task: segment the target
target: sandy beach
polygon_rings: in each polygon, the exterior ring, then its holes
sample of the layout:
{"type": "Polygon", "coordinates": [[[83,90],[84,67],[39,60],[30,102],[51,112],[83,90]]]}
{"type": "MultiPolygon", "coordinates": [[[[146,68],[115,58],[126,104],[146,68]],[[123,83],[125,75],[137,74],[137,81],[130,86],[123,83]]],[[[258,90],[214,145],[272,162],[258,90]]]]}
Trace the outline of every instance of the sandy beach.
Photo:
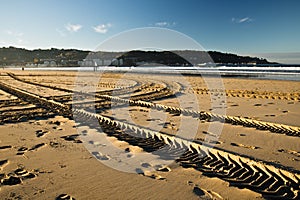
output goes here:
{"type": "Polygon", "coordinates": [[[216,77],[157,75],[150,74],[73,72],[59,71],[36,71],[0,70],[0,199],[163,199],[267,199],[275,197],[285,199],[300,199],[300,85],[298,81],[262,80],[242,78],[216,77]],[[123,166],[124,160],[130,163],[133,159],[135,163],[127,173],[123,166]],[[110,154],[108,146],[116,148],[120,153],[110,154]],[[168,158],[162,157],[161,148],[166,153],[168,158]],[[156,157],[155,161],[149,160],[148,156],[156,157]]]}

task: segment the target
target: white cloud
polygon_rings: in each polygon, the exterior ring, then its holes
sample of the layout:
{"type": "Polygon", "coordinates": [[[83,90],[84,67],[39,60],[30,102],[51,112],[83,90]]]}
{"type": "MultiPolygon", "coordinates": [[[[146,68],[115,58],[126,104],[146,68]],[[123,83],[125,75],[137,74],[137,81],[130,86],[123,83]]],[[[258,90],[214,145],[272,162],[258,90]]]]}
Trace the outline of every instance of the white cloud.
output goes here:
{"type": "Polygon", "coordinates": [[[70,24],[70,23],[66,25],[65,28],[70,32],[78,32],[82,27],[82,25],[78,24],[70,24]]]}
{"type": "Polygon", "coordinates": [[[248,22],[250,22],[252,20],[248,17],[244,18],[243,18],[239,20],[239,23],[248,22]]]}
{"type": "Polygon", "coordinates": [[[8,35],[16,37],[22,37],[24,34],[20,32],[13,31],[9,30],[7,30],[4,32],[8,35]]]}
{"type": "Polygon", "coordinates": [[[93,28],[95,32],[104,34],[104,32],[105,34],[112,25],[109,23],[105,24],[101,24],[95,27],[91,27],[93,28]]]}
{"type": "Polygon", "coordinates": [[[167,26],[169,24],[166,22],[158,22],[154,24],[157,26],[167,26]]]}
{"type": "Polygon", "coordinates": [[[231,21],[235,23],[240,23],[251,22],[254,20],[249,17],[245,17],[243,18],[232,18],[232,20],[231,21]]]}
{"type": "MultiPolygon", "coordinates": [[[[8,35],[9,35],[12,41],[15,41],[13,42],[19,45],[28,44],[28,42],[27,41],[23,39],[24,34],[21,32],[14,31],[10,30],[7,30],[3,32],[8,35]]],[[[5,45],[7,43],[3,42],[0,42],[1,45],[5,45]]]]}
{"type": "Polygon", "coordinates": [[[174,26],[177,24],[174,22],[169,22],[164,21],[160,22],[157,22],[153,25],[161,27],[167,27],[174,26]]]}

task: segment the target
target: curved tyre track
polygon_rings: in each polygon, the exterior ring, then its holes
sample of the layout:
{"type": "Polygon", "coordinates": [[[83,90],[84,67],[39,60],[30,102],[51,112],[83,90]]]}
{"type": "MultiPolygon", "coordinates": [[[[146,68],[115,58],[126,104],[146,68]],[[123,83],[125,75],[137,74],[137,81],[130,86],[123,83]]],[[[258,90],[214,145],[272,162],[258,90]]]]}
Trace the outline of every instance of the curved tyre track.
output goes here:
{"type": "Polygon", "coordinates": [[[114,97],[107,95],[100,95],[96,97],[107,99],[114,102],[125,103],[131,105],[137,106],[146,107],[158,110],[163,110],[172,113],[181,114],[185,116],[190,116],[195,118],[199,118],[203,120],[218,121],[232,124],[233,125],[239,125],[247,127],[252,127],[261,130],[268,130],[275,133],[280,133],[285,134],[291,136],[295,136],[300,137],[300,127],[291,126],[280,124],[249,119],[241,117],[237,117],[225,115],[221,115],[203,111],[197,111],[186,109],[178,108],[180,107],[166,106],[161,104],[157,104],[143,101],[138,101],[123,99],[118,97],[114,97]]]}
{"type": "Polygon", "coordinates": [[[266,92],[268,91],[262,92],[257,91],[241,90],[228,90],[222,91],[209,89],[203,88],[197,88],[197,87],[193,89],[190,89],[186,92],[192,93],[210,95],[224,95],[231,97],[253,98],[269,99],[288,100],[296,101],[300,101],[300,94],[298,93],[290,93],[270,92],[266,92]]]}
{"type": "MultiPolygon", "coordinates": [[[[267,130],[274,133],[284,134],[289,136],[293,136],[300,137],[300,127],[291,126],[282,124],[261,121],[249,119],[244,117],[239,117],[224,115],[215,114],[210,112],[201,111],[197,111],[170,106],[166,106],[161,104],[157,104],[144,101],[145,100],[151,100],[169,97],[175,95],[180,92],[181,86],[175,86],[175,92],[167,88],[159,89],[155,89],[152,93],[138,96],[134,96],[130,99],[126,99],[108,95],[102,94],[96,94],[95,97],[100,98],[107,99],[105,100],[132,105],[146,107],[158,110],[163,110],[167,112],[179,114],[186,116],[191,116],[195,118],[200,118],[201,120],[218,121],[228,123],[234,125],[238,125],[246,127],[250,127],[255,128],[259,130],[267,130]]],[[[73,93],[74,91],[62,88],[45,85],[24,80],[19,78],[12,74],[8,74],[13,78],[20,81],[39,86],[73,93]]],[[[101,105],[106,106],[110,104],[110,102],[102,102],[101,105]]],[[[85,94],[77,92],[77,93],[85,95],[93,95],[91,94],[85,94]]],[[[95,103],[94,101],[90,103],[95,103]]]]}
{"type": "MultiPolygon", "coordinates": [[[[168,147],[168,151],[180,157],[176,160],[184,167],[192,167],[197,169],[209,176],[219,177],[233,185],[244,188],[244,187],[260,193],[266,198],[289,199],[300,199],[300,173],[292,173],[286,170],[278,168],[272,165],[241,156],[230,153],[219,149],[215,149],[190,141],[154,131],[105,117],[98,114],[88,112],[81,109],[75,109],[71,110],[80,117],[84,118],[87,123],[89,119],[97,119],[100,125],[110,127],[114,130],[117,129],[122,131],[129,130],[134,133],[136,138],[145,138],[155,140],[158,149],[163,145],[168,147]]],[[[1,89],[27,101],[40,105],[59,113],[69,115],[71,111],[70,107],[65,105],[21,90],[2,83],[0,83],[0,87],[1,89]]]]}

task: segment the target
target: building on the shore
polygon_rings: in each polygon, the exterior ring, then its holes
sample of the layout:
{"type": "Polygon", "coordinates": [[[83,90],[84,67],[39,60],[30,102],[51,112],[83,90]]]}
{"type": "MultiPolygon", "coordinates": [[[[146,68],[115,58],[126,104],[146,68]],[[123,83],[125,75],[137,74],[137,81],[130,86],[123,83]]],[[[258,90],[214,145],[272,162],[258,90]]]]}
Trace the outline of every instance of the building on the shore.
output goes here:
{"type": "Polygon", "coordinates": [[[40,61],[41,63],[37,65],[40,67],[57,67],[58,66],[56,60],[52,59],[41,59],[40,61]]]}
{"type": "Polygon", "coordinates": [[[89,67],[102,66],[106,66],[110,65],[113,61],[112,60],[96,59],[83,59],[82,61],[78,61],[78,65],[82,67],[89,67]]]}

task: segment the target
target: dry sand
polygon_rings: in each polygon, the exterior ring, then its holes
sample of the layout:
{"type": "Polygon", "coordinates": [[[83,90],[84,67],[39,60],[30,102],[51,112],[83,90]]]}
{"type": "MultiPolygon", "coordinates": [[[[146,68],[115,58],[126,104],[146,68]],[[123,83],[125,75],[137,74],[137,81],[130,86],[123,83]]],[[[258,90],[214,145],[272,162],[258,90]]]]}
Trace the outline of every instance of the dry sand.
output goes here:
{"type": "MultiPolygon", "coordinates": [[[[57,115],[54,111],[40,107],[32,102],[27,102],[11,94],[0,90],[0,177],[1,181],[0,190],[0,199],[55,199],[66,194],[76,199],[264,199],[263,195],[257,191],[233,186],[227,181],[218,177],[210,176],[194,168],[183,168],[179,163],[173,162],[162,171],[147,171],[143,170],[141,174],[123,172],[109,167],[98,160],[114,159],[107,155],[93,155],[86,149],[86,141],[79,134],[84,133],[88,135],[98,134],[105,135],[102,131],[92,129],[84,124],[80,124],[69,118],[57,115]]],[[[300,87],[299,82],[291,81],[257,80],[230,78],[222,78],[225,90],[223,96],[214,91],[212,95],[206,93],[207,87],[201,77],[190,76],[184,78],[190,85],[179,90],[184,94],[194,94],[198,102],[200,111],[213,112],[225,108],[225,115],[246,117],[251,119],[282,124],[299,127],[300,105],[299,101],[300,87]],[[216,107],[210,105],[214,99],[221,104],[216,107]]],[[[294,173],[300,173],[300,136],[291,136],[227,123],[223,125],[215,146],[227,152],[274,164],[285,168],[294,173]]],[[[167,114],[162,111],[155,112],[149,108],[137,106],[108,109],[101,107],[98,111],[101,115],[115,118],[133,123],[140,126],[154,128],[163,133],[176,134],[181,129],[185,130],[181,125],[186,119],[184,126],[198,124],[198,128],[194,135],[195,141],[206,143],[208,135],[214,135],[210,128],[221,122],[211,122],[175,114],[167,114]]],[[[31,93],[67,104],[72,104],[69,90],[74,90],[74,85],[92,84],[92,78],[97,76],[90,73],[80,74],[73,72],[9,71],[15,74],[17,78],[35,83],[67,89],[63,91],[26,83],[7,75],[7,71],[0,71],[0,81],[31,93]],[[90,80],[89,84],[82,80],[90,80]]],[[[119,87],[139,87],[144,84],[144,88],[137,91],[118,95],[124,98],[135,95],[142,95],[168,87],[176,91],[180,85],[178,79],[168,75],[154,75],[132,74],[125,75],[108,73],[102,76],[99,84],[95,85],[98,91],[116,90],[115,85],[119,87]]],[[[111,144],[124,151],[128,151],[133,156],[140,154],[143,149],[112,137],[107,137],[111,144]]],[[[162,98],[151,102],[172,106],[182,106],[177,98],[162,98]]],[[[144,161],[139,164],[144,167],[152,163],[144,161]]],[[[195,103],[192,98],[186,105],[195,103]]],[[[216,81],[212,76],[208,81],[216,81]]]]}

